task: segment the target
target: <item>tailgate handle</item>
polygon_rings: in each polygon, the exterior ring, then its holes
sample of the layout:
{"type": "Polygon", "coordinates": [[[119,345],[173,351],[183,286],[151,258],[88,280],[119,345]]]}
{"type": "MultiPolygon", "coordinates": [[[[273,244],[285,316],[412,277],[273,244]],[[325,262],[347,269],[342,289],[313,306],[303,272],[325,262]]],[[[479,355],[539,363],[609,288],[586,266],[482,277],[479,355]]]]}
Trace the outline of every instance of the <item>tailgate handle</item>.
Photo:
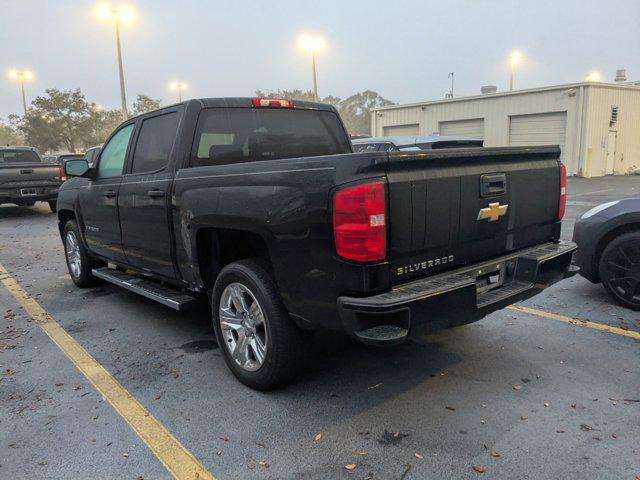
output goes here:
{"type": "Polygon", "coordinates": [[[29,174],[34,173],[34,170],[32,169],[24,169],[20,170],[20,173],[23,174],[29,174]]]}
{"type": "Polygon", "coordinates": [[[502,173],[500,174],[486,174],[481,176],[481,187],[480,189],[481,197],[486,197],[498,195],[506,193],[506,174],[502,173]]]}

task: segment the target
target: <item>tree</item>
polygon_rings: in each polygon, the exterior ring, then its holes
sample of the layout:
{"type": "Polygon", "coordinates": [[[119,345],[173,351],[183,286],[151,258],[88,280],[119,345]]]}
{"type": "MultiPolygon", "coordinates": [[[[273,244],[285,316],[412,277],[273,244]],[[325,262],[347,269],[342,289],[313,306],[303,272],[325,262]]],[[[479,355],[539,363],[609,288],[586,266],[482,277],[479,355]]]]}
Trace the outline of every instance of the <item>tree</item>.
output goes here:
{"type": "MultiPolygon", "coordinates": [[[[382,97],[376,92],[369,90],[359,93],[355,94],[343,100],[334,96],[328,96],[320,99],[320,102],[330,104],[336,107],[348,131],[352,133],[371,133],[371,118],[370,114],[371,108],[389,105],[394,103],[382,97]]],[[[261,97],[284,98],[296,100],[314,101],[314,96],[312,91],[304,91],[299,89],[289,90],[278,90],[272,91],[256,91],[256,96],[261,97]]]]}
{"type": "Polygon", "coordinates": [[[56,89],[47,89],[44,96],[39,96],[34,99],[25,116],[18,120],[14,118],[14,122],[19,130],[24,136],[27,143],[43,152],[63,148],[71,152],[75,151],[84,144],[84,140],[93,129],[93,113],[96,109],[95,104],[89,103],[79,89],[64,91],[56,89]]]}
{"type": "Polygon", "coordinates": [[[371,109],[374,108],[393,104],[393,102],[382,97],[376,92],[368,90],[355,94],[340,102],[339,109],[340,114],[350,133],[371,134],[371,109]]]}
{"type": "Polygon", "coordinates": [[[0,119],[0,146],[5,145],[20,145],[25,142],[13,126],[5,123],[0,119]]]}
{"type": "Polygon", "coordinates": [[[133,114],[136,115],[142,114],[150,111],[159,109],[161,106],[161,99],[154,99],[148,96],[142,94],[138,94],[136,100],[133,104],[133,114]]]}

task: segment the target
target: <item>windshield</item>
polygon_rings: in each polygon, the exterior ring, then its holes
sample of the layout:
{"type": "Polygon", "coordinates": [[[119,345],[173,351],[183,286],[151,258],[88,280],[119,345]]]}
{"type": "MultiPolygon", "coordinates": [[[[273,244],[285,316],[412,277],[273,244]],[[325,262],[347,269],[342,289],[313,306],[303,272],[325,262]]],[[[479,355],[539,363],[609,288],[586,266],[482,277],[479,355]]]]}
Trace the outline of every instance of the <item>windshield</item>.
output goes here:
{"type": "Polygon", "coordinates": [[[4,150],[0,152],[0,164],[13,163],[40,163],[41,161],[39,155],[35,151],[31,150],[4,150]]]}
{"type": "Polygon", "coordinates": [[[349,139],[335,113],[326,111],[285,109],[227,108],[225,109],[207,109],[202,111],[199,118],[192,155],[192,166],[265,160],[348,153],[352,151],[349,139]]]}

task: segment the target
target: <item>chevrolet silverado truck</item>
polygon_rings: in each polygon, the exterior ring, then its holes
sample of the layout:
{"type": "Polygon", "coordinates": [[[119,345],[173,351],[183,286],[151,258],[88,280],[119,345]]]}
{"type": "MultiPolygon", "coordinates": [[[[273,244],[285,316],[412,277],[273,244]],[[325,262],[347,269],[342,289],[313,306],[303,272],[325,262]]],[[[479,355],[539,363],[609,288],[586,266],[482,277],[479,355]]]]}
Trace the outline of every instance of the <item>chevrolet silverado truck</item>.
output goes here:
{"type": "Polygon", "coordinates": [[[369,344],[390,345],[404,341],[410,334],[473,322],[496,310],[533,295],[571,273],[570,262],[576,244],[559,240],[566,199],[566,177],[558,146],[438,149],[429,151],[353,153],[347,131],[334,107],[318,103],[264,98],[194,99],[127,120],[108,139],[91,169],[85,160],[68,160],[65,172],[72,178],[64,183],[58,198],[59,228],[70,275],[77,286],[88,287],[105,280],[179,310],[187,310],[201,297],[210,301],[213,327],[226,364],[239,380],[255,389],[268,389],[289,382],[303,359],[312,329],[332,329],[369,344]]]}
{"type": "Polygon", "coordinates": [[[0,146],[0,204],[11,203],[20,206],[33,206],[36,201],[47,202],[52,212],[56,212],[56,200],[59,188],[65,178],[62,169],[56,165],[43,162],[37,150],[31,147],[22,147],[0,146]]]}

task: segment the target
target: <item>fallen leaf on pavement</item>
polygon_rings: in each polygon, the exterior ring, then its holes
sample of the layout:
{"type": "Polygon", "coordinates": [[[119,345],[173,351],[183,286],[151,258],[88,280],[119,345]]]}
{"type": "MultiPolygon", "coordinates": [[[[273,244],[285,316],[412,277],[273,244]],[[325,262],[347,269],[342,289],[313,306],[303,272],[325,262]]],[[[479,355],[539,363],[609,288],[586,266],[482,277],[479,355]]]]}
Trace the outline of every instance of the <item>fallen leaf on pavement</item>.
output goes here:
{"type": "Polygon", "coordinates": [[[445,406],[445,408],[451,411],[455,411],[456,409],[455,407],[449,406],[445,406]]]}
{"type": "Polygon", "coordinates": [[[417,453],[414,453],[414,456],[419,459],[423,459],[424,458],[421,454],[417,453]]]}
{"type": "Polygon", "coordinates": [[[528,418],[528,416],[524,415],[523,415],[519,418],[522,420],[527,420],[528,418]]]}
{"type": "Polygon", "coordinates": [[[356,468],[356,464],[352,464],[354,463],[350,464],[347,464],[343,467],[346,469],[350,471],[352,471],[356,468]]]}
{"type": "Polygon", "coordinates": [[[518,384],[519,385],[514,385],[513,389],[517,391],[518,391],[522,389],[522,386],[518,384]]]}
{"type": "Polygon", "coordinates": [[[483,473],[487,470],[483,467],[477,466],[473,466],[472,469],[478,473],[483,473]]]}
{"type": "Polygon", "coordinates": [[[265,468],[269,468],[270,466],[270,464],[265,461],[259,461],[258,464],[263,467],[265,468]]]}
{"type": "Polygon", "coordinates": [[[230,441],[229,440],[229,438],[225,436],[221,436],[223,437],[219,437],[220,440],[226,442],[230,441]]]}
{"type": "Polygon", "coordinates": [[[489,455],[495,458],[499,458],[502,456],[499,453],[494,450],[493,450],[489,452],[489,455]]]}
{"type": "Polygon", "coordinates": [[[314,441],[318,441],[322,439],[323,434],[321,433],[319,433],[314,436],[314,441]]]}

